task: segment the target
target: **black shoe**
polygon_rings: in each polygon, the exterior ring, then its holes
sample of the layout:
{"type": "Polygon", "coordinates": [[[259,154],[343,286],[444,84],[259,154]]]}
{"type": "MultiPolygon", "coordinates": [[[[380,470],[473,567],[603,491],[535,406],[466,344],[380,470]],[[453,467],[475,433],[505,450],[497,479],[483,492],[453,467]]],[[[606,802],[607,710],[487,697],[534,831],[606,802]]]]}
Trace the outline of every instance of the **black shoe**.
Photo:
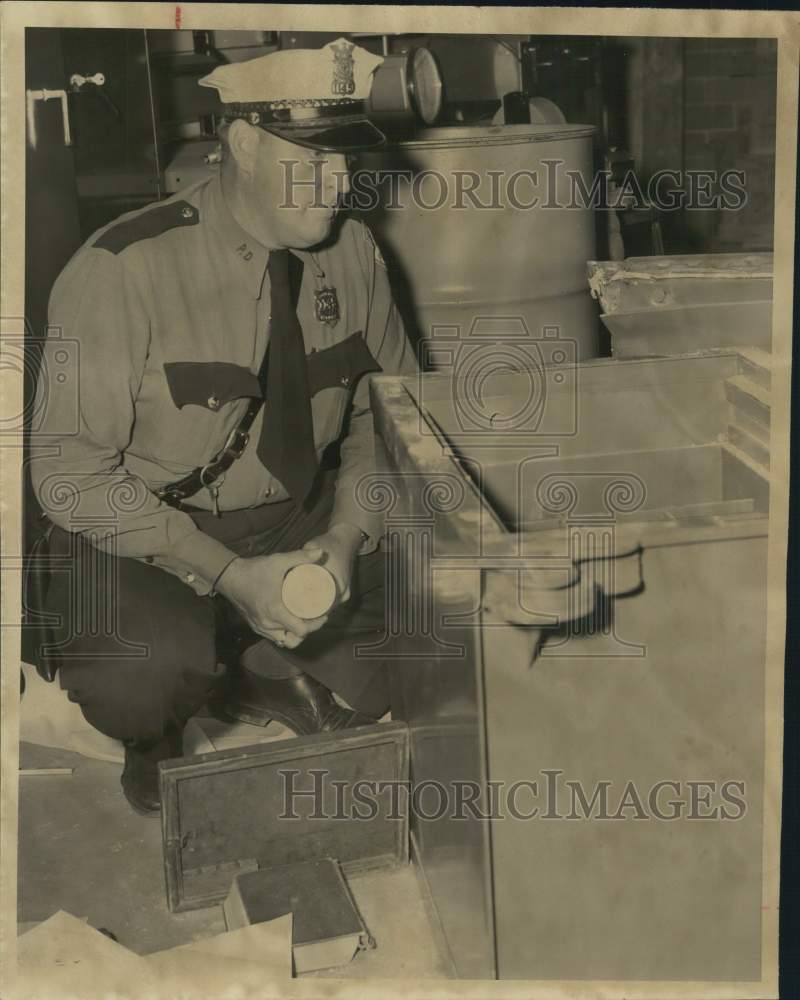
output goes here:
{"type": "Polygon", "coordinates": [[[234,719],[264,727],[274,718],[299,736],[375,724],[375,719],[339,705],[328,688],[304,673],[285,679],[266,678],[243,668],[237,672],[232,689],[224,705],[224,713],[234,719]]]}
{"type": "Polygon", "coordinates": [[[134,810],[141,815],[155,817],[159,815],[161,808],[158,768],[158,761],[182,756],[182,730],[169,732],[155,744],[125,743],[125,763],[121,778],[121,784],[124,795],[134,810]]]}

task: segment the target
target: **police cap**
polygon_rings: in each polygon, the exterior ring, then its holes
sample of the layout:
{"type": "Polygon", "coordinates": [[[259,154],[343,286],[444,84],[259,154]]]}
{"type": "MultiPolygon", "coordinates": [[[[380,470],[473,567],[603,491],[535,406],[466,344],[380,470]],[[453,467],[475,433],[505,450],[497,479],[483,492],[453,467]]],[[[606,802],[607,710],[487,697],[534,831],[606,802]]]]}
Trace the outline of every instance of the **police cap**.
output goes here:
{"type": "Polygon", "coordinates": [[[241,119],[299,145],[330,151],[346,152],[379,146],[385,142],[384,134],[366,117],[365,109],[375,71],[384,59],[340,37],[319,49],[290,49],[278,51],[243,62],[221,65],[199,81],[200,85],[216,89],[224,108],[224,121],[241,119]]]}

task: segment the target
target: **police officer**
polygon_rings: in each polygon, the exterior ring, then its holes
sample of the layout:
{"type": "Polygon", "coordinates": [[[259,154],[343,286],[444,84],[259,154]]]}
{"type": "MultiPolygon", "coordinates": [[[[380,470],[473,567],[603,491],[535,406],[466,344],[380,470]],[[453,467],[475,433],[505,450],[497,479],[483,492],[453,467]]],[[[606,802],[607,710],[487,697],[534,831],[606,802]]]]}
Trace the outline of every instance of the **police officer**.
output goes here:
{"type": "Polygon", "coordinates": [[[157,761],[180,755],[185,722],[207,702],[223,702],[229,715],[265,726],[274,717],[300,735],[361,725],[379,718],[389,706],[384,664],[354,658],[353,644],[381,631],[383,619],[381,525],[359,502],[358,481],[374,469],[374,435],[367,380],[370,372],[414,372],[415,361],[390,294],[386,271],[367,227],[336,212],[347,183],[346,154],[384,141],[363,111],[372,75],[382,60],[342,39],[320,49],[283,51],[216,69],[199,83],[216,88],[224,107],[220,172],[166,200],[123,216],[91,237],[69,262],[50,295],[49,334],[39,385],[45,435],[58,446],[40,451],[32,466],[34,489],[47,518],[52,571],[46,606],[61,622],[41,656],[94,728],[125,743],[124,794],[139,813],[158,812],[157,761]],[[334,576],[338,601],[330,613],[309,621],[294,615],[282,604],[282,581],[291,567],[320,562],[334,576]],[[75,343],[74,368],[63,381],[49,379],[54,354],[75,343]]]}

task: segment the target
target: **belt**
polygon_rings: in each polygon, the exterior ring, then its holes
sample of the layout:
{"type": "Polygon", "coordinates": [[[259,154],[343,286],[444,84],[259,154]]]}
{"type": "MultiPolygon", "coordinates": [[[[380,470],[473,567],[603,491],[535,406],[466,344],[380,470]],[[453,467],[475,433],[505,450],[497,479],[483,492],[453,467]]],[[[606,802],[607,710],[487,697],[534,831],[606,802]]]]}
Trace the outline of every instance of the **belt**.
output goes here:
{"type": "Polygon", "coordinates": [[[155,495],[171,506],[189,512],[190,508],[182,502],[206,487],[214,497],[215,485],[234,463],[244,452],[249,441],[249,431],[263,403],[263,398],[252,398],[240,422],[232,431],[220,452],[205,465],[197,468],[176,482],[154,490],[155,495]]]}
{"type": "Polygon", "coordinates": [[[270,350],[267,346],[257,377],[262,390],[262,397],[252,397],[239,424],[234,428],[220,451],[206,465],[198,467],[177,482],[154,490],[155,495],[164,502],[177,509],[191,512],[192,508],[182,502],[204,488],[208,489],[214,502],[215,513],[219,514],[216,501],[219,490],[218,481],[244,452],[249,441],[249,432],[258,413],[265,401],[270,350]]]}

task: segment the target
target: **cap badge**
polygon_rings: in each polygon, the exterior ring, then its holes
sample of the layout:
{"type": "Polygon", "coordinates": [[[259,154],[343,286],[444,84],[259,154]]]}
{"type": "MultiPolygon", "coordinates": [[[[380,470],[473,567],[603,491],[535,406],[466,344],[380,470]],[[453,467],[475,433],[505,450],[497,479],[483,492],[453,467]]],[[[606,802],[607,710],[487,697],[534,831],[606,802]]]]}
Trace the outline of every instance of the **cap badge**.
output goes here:
{"type": "Polygon", "coordinates": [[[342,40],[342,42],[331,46],[334,58],[333,74],[331,92],[340,97],[346,97],[352,95],[355,91],[353,50],[355,45],[342,40]]]}
{"type": "Polygon", "coordinates": [[[340,318],[340,313],[337,293],[335,287],[324,286],[314,291],[314,298],[315,318],[319,322],[335,326],[338,322],[340,318]]]}

